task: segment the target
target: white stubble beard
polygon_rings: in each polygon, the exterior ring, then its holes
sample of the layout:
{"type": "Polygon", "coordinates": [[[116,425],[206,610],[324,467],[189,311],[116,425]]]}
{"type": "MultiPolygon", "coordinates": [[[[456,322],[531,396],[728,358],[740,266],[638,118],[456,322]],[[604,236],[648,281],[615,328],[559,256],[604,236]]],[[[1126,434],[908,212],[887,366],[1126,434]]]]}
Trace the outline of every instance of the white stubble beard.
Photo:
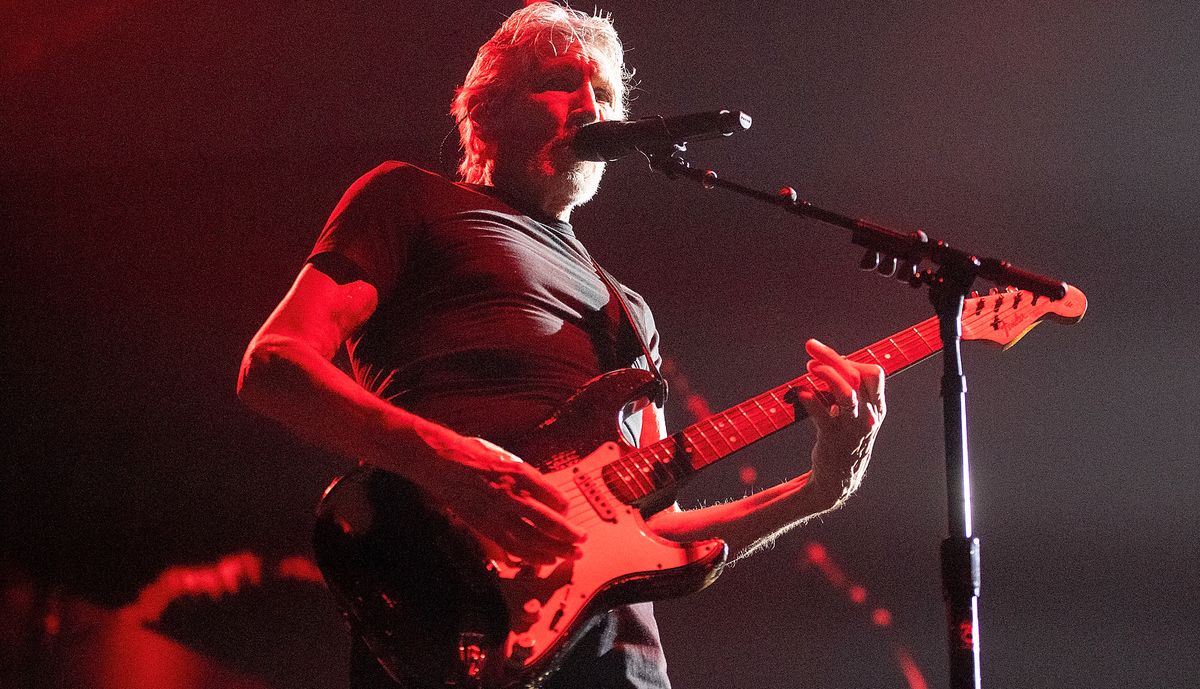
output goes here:
{"type": "Polygon", "coordinates": [[[607,163],[578,160],[562,140],[549,142],[507,171],[505,167],[498,164],[494,171],[493,182],[507,187],[526,199],[549,215],[558,217],[563,210],[568,217],[571,210],[588,202],[597,192],[607,163]]]}
{"type": "Polygon", "coordinates": [[[569,211],[588,202],[597,192],[606,167],[606,162],[579,161],[571,151],[569,145],[560,140],[546,145],[527,163],[526,173],[537,186],[542,197],[551,206],[569,211]]]}
{"type": "Polygon", "coordinates": [[[575,161],[563,175],[557,175],[553,178],[560,184],[565,198],[569,199],[569,208],[573,208],[583,205],[592,199],[597,192],[605,170],[606,163],[589,161],[575,161]]]}

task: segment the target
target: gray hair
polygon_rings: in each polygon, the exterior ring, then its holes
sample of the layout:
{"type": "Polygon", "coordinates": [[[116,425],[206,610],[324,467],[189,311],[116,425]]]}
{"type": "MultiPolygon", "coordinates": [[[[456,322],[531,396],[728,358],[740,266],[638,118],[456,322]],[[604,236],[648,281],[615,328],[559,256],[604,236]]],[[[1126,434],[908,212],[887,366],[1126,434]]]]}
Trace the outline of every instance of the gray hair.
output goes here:
{"type": "Polygon", "coordinates": [[[534,2],[513,13],[478,51],[476,58],[463,83],[457,90],[451,105],[451,114],[457,124],[464,154],[459,166],[460,177],[466,182],[490,184],[494,162],[485,156],[486,147],[476,131],[475,110],[481,105],[501,102],[519,80],[526,77],[541,56],[562,54],[575,44],[588,58],[618,67],[621,75],[613,103],[623,118],[633,75],[624,68],[623,47],[608,14],[591,15],[549,2],[534,2]]]}

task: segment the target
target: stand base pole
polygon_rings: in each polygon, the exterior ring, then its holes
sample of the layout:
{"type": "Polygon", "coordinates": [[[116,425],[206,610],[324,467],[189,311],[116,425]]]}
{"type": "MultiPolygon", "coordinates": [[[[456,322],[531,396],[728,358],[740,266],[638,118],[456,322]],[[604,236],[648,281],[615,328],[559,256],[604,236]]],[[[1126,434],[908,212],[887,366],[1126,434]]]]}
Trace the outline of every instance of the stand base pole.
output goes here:
{"type": "Polygon", "coordinates": [[[980,543],[977,538],[951,537],[942,541],[941,554],[943,593],[946,602],[947,626],[951,685],[951,689],[981,689],[978,626],[978,609],[977,604],[980,586],[980,562],[979,553],[980,543]]]}

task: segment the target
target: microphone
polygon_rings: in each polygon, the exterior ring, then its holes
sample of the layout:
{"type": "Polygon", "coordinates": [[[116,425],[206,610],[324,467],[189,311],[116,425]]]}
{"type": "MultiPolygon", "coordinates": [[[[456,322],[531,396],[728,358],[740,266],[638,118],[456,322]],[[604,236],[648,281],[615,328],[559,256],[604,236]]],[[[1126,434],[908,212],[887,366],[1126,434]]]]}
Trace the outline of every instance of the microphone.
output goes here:
{"type": "Polygon", "coordinates": [[[649,154],[673,151],[689,142],[716,138],[747,130],[751,125],[751,116],[741,111],[720,110],[669,117],[653,116],[632,120],[601,121],[580,128],[571,142],[572,150],[581,161],[614,161],[637,150],[649,154]]]}

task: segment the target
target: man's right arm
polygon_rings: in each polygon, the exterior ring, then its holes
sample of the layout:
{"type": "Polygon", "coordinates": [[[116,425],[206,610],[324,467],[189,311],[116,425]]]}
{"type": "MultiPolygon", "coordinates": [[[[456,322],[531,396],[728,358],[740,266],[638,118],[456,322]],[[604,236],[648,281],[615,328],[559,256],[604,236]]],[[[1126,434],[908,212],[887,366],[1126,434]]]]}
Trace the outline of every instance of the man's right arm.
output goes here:
{"type": "Polygon", "coordinates": [[[486,536],[516,555],[536,561],[569,554],[583,536],[560,516],[566,501],[535,469],[485,440],[465,436],[385,402],[356,383],[331,361],[341,344],[364,324],[378,305],[376,288],[364,280],[336,280],[310,263],[301,272],[289,292],[253,338],[243,358],[238,381],[238,396],[248,407],[276,421],[310,444],[397,474],[417,484],[486,536]]]}

